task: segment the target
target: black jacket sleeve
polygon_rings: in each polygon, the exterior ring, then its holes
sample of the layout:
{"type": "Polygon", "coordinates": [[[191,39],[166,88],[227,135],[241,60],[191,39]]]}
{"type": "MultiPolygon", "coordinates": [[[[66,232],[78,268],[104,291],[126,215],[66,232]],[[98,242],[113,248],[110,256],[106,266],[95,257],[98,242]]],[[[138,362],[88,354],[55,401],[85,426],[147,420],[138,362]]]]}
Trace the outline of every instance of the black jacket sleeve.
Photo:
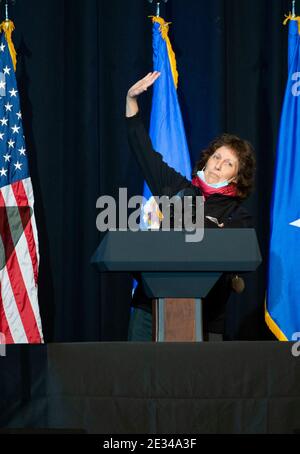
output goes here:
{"type": "Polygon", "coordinates": [[[126,118],[128,138],[131,150],[135,156],[147,183],[153,195],[158,196],[166,195],[170,197],[176,194],[183,188],[191,186],[191,182],[163,161],[161,154],[154,150],[149,136],[145,129],[145,128],[138,112],[135,116],[126,118]]]}

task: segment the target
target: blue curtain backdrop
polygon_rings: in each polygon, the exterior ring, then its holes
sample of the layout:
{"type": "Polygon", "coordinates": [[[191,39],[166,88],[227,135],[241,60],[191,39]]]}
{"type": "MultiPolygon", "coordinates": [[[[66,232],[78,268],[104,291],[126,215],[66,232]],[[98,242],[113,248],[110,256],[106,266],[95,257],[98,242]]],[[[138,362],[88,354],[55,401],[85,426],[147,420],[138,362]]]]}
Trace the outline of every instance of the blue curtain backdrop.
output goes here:
{"type": "MultiPolygon", "coordinates": [[[[153,13],[153,6],[145,0],[120,1],[80,0],[18,0],[9,12],[16,25],[14,39],[18,55],[17,74],[32,178],[35,191],[37,221],[39,225],[41,257],[40,280],[40,303],[46,340],[66,341],[119,340],[126,339],[132,281],[128,275],[99,275],[90,265],[89,260],[101,237],[95,226],[97,197],[106,194],[117,196],[119,187],[128,187],[129,196],[142,193],[143,179],[128,147],[124,122],[125,96],[130,85],[152,69],[152,25],[147,16],[153,13]]],[[[290,9],[290,0],[271,0],[169,0],[167,5],[161,5],[161,15],[171,23],[170,36],[177,59],[179,78],[178,92],[192,163],[196,162],[200,151],[215,135],[225,131],[239,134],[253,143],[257,151],[258,165],[256,192],[246,204],[256,218],[256,223],[265,263],[257,272],[247,277],[245,294],[230,300],[232,317],[229,321],[237,339],[256,339],[269,337],[264,322],[264,304],[266,265],[268,251],[270,199],[272,191],[274,162],[279,121],[287,67],[287,29],[282,26],[283,15],[290,9]]],[[[150,119],[151,90],[141,98],[141,108],[147,128],[150,119]]]]}

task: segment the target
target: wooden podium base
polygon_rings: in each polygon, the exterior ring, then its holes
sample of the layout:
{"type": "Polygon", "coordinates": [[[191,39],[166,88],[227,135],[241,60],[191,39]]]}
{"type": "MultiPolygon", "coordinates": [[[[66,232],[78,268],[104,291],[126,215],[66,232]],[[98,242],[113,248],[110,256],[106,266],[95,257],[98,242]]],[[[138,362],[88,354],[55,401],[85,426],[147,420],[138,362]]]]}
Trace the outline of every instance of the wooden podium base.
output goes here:
{"type": "Polygon", "coordinates": [[[202,314],[202,308],[201,299],[189,298],[161,298],[153,300],[153,340],[157,342],[194,342],[203,341],[202,314]]]}

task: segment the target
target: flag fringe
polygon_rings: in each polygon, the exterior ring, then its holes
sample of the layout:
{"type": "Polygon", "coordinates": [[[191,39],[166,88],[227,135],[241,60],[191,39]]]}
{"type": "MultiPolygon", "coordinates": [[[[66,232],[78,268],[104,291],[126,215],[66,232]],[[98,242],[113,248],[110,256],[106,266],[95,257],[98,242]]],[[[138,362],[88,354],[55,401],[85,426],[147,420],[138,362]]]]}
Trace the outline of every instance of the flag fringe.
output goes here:
{"type": "Polygon", "coordinates": [[[8,44],[9,49],[15,71],[16,71],[17,55],[12,39],[12,32],[13,32],[15,28],[14,23],[10,20],[4,20],[0,25],[0,31],[4,32],[5,34],[6,40],[8,44]]]}
{"type": "Polygon", "coordinates": [[[265,304],[265,321],[267,325],[270,330],[276,337],[279,341],[288,341],[288,339],[278,326],[274,321],[268,311],[267,308],[266,301],[265,304]]]}

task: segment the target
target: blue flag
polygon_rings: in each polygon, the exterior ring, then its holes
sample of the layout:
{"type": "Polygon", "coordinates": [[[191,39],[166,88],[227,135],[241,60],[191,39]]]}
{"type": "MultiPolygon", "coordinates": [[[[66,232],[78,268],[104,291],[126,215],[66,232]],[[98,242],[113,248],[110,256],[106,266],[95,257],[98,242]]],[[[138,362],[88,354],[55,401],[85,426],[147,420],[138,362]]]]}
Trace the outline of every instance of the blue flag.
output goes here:
{"type": "Polygon", "coordinates": [[[279,340],[293,340],[293,334],[300,331],[300,186],[299,178],[300,174],[300,39],[297,18],[288,17],[292,19],[289,24],[289,73],[282,112],[277,151],[277,157],[271,214],[271,228],[268,287],[265,318],[269,327],[279,340]]]}
{"type": "MultiPolygon", "coordinates": [[[[187,178],[191,180],[191,165],[189,152],[187,144],[183,122],[177,94],[177,84],[178,76],[175,55],[172,49],[168,34],[168,25],[161,17],[153,17],[153,56],[154,70],[161,72],[160,76],[154,85],[150,126],[150,135],[154,149],[162,155],[164,161],[170,166],[187,178]]],[[[152,195],[148,186],[145,182],[144,192],[144,196],[147,200],[152,195]]]]}

